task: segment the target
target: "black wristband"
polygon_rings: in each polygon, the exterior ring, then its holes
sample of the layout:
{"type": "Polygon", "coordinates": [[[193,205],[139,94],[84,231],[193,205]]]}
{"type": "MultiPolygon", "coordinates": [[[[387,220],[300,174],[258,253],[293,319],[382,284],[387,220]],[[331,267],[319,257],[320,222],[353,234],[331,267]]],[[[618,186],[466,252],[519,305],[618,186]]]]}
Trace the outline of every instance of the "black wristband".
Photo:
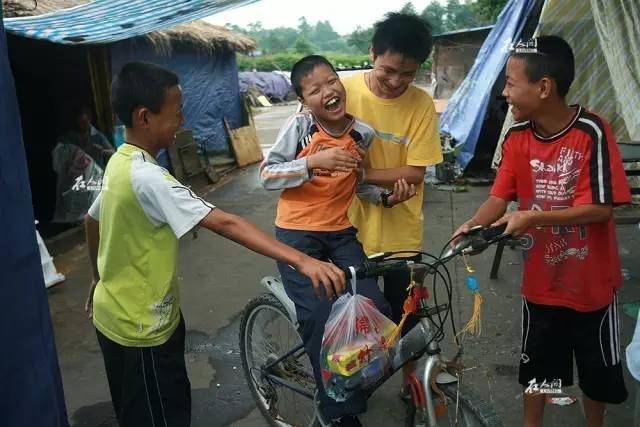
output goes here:
{"type": "Polygon", "coordinates": [[[385,190],[381,195],[381,201],[382,205],[386,208],[390,208],[394,206],[393,205],[388,203],[390,202],[388,200],[393,193],[393,191],[385,190]]]}

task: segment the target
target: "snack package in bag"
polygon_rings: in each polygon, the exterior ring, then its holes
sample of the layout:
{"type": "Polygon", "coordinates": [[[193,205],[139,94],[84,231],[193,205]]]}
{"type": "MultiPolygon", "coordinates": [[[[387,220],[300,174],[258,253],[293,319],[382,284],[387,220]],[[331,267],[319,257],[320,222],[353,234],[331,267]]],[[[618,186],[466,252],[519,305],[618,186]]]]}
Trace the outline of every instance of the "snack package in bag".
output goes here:
{"type": "Polygon", "coordinates": [[[380,379],[390,367],[389,350],[395,343],[397,325],[377,310],[372,300],[356,293],[356,286],[352,279],[353,295],[345,293],[335,301],[325,327],[320,354],[320,364],[324,386],[328,396],[339,402],[346,400],[356,390],[366,387],[380,379]]]}

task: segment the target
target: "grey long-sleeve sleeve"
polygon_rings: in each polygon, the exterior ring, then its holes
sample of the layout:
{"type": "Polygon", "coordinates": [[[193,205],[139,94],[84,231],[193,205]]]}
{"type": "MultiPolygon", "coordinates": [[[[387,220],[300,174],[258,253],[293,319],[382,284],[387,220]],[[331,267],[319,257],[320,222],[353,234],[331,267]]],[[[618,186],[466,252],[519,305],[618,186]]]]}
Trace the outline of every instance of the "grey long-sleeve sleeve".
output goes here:
{"type": "Polygon", "coordinates": [[[362,200],[367,201],[376,205],[381,203],[381,196],[385,189],[371,184],[359,183],[356,188],[356,196],[362,200]]]}
{"type": "Polygon", "coordinates": [[[313,122],[310,114],[298,113],[290,117],[285,125],[280,131],[277,137],[274,145],[261,165],[260,170],[260,180],[263,187],[268,190],[276,190],[297,187],[312,178],[308,167],[306,158],[296,159],[297,147],[300,139],[304,137],[308,132],[309,128],[313,122]]]}

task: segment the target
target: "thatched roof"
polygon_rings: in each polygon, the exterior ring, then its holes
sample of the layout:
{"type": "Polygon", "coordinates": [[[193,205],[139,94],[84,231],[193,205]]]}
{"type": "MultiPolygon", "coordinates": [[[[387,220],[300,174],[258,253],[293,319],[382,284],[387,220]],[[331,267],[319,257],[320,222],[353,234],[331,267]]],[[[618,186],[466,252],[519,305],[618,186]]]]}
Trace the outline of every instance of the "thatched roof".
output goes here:
{"type": "MultiPolygon", "coordinates": [[[[152,32],[146,35],[149,40],[158,51],[167,54],[171,52],[172,42],[179,41],[190,43],[202,50],[211,51],[218,49],[227,49],[247,53],[256,49],[256,42],[247,35],[229,30],[223,27],[210,24],[202,20],[198,20],[190,23],[178,25],[168,29],[152,32]]],[[[2,0],[4,17],[35,16],[81,5],[90,2],[86,0],[2,0]]]]}

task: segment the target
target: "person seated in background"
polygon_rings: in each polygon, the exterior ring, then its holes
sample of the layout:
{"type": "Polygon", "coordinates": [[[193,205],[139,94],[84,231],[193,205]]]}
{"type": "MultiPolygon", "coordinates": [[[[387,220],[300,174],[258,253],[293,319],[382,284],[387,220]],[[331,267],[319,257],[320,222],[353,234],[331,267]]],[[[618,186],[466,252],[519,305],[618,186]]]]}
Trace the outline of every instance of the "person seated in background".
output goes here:
{"type": "Polygon", "coordinates": [[[63,144],[72,144],[77,146],[94,159],[99,166],[104,169],[111,155],[115,152],[114,148],[103,134],[92,125],[92,111],[85,105],[79,105],[74,107],[72,114],[72,128],[59,139],[58,143],[63,144]]]}
{"type": "Polygon", "coordinates": [[[71,129],[59,138],[57,143],[52,151],[52,168],[57,175],[56,192],[56,206],[51,222],[72,224],[82,221],[88,209],[99,194],[105,167],[110,157],[115,151],[104,135],[91,124],[92,115],[90,109],[83,105],[79,104],[73,108],[71,129]]]}

